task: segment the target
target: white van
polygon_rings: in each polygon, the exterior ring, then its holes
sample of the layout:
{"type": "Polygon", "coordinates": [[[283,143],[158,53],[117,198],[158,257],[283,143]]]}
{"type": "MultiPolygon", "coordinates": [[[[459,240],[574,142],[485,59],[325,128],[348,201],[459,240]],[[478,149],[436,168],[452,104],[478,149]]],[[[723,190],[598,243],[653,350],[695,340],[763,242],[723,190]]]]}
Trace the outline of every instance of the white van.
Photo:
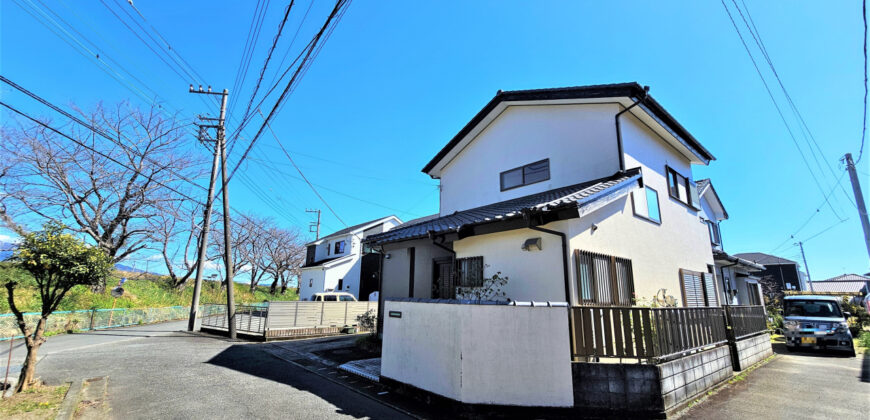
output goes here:
{"type": "Polygon", "coordinates": [[[351,294],[346,292],[322,292],[320,293],[316,293],[312,296],[311,301],[320,302],[335,302],[339,301],[344,302],[354,302],[358,300],[351,294]]]}

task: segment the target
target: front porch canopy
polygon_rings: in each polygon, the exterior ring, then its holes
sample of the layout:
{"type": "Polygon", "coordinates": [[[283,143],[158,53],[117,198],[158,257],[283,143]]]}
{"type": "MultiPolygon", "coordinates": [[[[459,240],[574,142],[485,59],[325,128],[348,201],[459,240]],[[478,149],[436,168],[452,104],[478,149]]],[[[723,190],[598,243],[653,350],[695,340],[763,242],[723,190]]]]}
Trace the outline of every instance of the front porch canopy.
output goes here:
{"type": "Polygon", "coordinates": [[[471,236],[546,224],[554,221],[575,218],[595,210],[633,190],[643,186],[643,182],[640,168],[632,168],[607,177],[466,210],[455,212],[451,214],[406,225],[402,225],[384,233],[373,235],[365,239],[367,243],[378,245],[451,234],[455,234],[457,240],[471,236]],[[526,219],[526,215],[532,215],[537,218],[533,221],[526,219]]]}

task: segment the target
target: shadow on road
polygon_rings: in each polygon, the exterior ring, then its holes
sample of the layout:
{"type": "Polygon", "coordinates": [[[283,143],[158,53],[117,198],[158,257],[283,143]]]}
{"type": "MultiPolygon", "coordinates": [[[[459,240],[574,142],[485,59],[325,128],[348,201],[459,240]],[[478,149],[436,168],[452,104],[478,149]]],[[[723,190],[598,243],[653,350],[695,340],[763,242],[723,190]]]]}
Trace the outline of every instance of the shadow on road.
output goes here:
{"type": "Polygon", "coordinates": [[[772,343],[772,347],[775,353],[780,354],[785,354],[806,357],[835,358],[852,358],[851,354],[846,352],[829,350],[824,350],[804,349],[792,351],[788,351],[787,346],[783,343],[772,343]]]}
{"type": "MultiPolygon", "coordinates": [[[[348,390],[328,382],[309,372],[282,362],[254,346],[241,344],[231,346],[212,358],[207,363],[266,379],[290,386],[296,389],[309,392],[337,407],[336,413],[352,416],[356,418],[371,417],[372,413],[361,410],[358,403],[358,398],[364,398],[348,390]]],[[[280,398],[280,393],[276,393],[276,398],[280,398]]],[[[275,413],[280,416],[287,413],[275,413]]]]}

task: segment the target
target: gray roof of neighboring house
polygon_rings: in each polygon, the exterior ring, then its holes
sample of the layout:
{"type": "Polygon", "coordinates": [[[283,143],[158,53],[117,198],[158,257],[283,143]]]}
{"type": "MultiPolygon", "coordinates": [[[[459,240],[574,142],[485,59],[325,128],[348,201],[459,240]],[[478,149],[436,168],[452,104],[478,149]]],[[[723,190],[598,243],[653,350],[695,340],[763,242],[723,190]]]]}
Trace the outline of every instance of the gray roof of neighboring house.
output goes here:
{"type": "Polygon", "coordinates": [[[737,264],[751,270],[761,271],[767,269],[764,265],[742,258],[735,256],[730,255],[723,251],[713,249],[714,260],[722,260],[737,264]]]}
{"type": "Polygon", "coordinates": [[[334,261],[344,258],[348,258],[352,256],[353,255],[341,255],[343,256],[331,257],[314,262],[310,264],[306,264],[300,267],[301,268],[309,268],[314,267],[321,266],[334,261]]]}
{"type": "Polygon", "coordinates": [[[643,104],[657,118],[684,141],[687,146],[692,149],[700,156],[709,161],[716,158],[706,149],[654,99],[646,93],[645,88],[636,82],[554,88],[507,91],[499,91],[448,143],[421,171],[427,174],[442,159],[497,106],[502,102],[513,101],[557,100],[574,99],[627,97],[632,98],[646,98],[643,104]]]}
{"type": "Polygon", "coordinates": [[[456,212],[452,214],[435,218],[428,218],[417,223],[401,225],[389,231],[368,237],[365,241],[381,244],[428,237],[430,231],[436,234],[455,232],[461,227],[481,224],[523,217],[521,212],[532,210],[552,210],[558,208],[588,204],[604,196],[608,192],[620,186],[641,180],[640,168],[634,168],[619,172],[612,176],[547,191],[475,208],[456,212]]]}
{"type": "Polygon", "coordinates": [[[815,281],[811,282],[813,292],[833,292],[856,293],[867,293],[869,287],[867,282],[863,281],[832,281],[815,281]]]}
{"type": "MultiPolygon", "coordinates": [[[[845,274],[827,279],[820,281],[859,281],[870,282],[870,276],[866,276],[857,274],[845,274]]],[[[815,281],[814,284],[815,284],[819,281],[815,281]]]]}
{"type": "Polygon", "coordinates": [[[734,256],[755,262],[760,264],[767,265],[797,265],[797,262],[789,260],[775,256],[763,253],[757,252],[750,252],[748,253],[743,253],[733,254],[734,256]]]}
{"type": "Polygon", "coordinates": [[[695,181],[697,188],[701,191],[705,188],[711,184],[711,182],[709,178],[707,179],[703,179],[695,181]]]}
{"type": "Polygon", "coordinates": [[[319,239],[315,241],[309,242],[308,245],[327,239],[331,238],[345,235],[371,224],[393,217],[395,217],[401,224],[401,219],[393,215],[390,215],[351,226],[332,233],[328,235],[324,236],[319,239]]]}
{"type": "Polygon", "coordinates": [[[728,213],[724,206],[724,204],[720,198],[719,198],[718,194],[712,184],[711,180],[708,177],[707,179],[703,179],[695,181],[698,190],[699,196],[703,192],[705,188],[709,187],[722,209],[725,219],[729,219],[728,213]]]}

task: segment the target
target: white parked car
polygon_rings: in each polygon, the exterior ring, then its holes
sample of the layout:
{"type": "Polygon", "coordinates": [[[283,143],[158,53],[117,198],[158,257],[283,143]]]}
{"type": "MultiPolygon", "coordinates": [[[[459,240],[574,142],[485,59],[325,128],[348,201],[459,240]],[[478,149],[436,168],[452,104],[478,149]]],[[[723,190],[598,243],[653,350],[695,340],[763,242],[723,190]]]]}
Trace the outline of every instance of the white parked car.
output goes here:
{"type": "Polygon", "coordinates": [[[349,293],[345,292],[322,292],[320,293],[316,293],[312,296],[311,301],[320,302],[334,302],[338,301],[345,302],[353,302],[357,301],[356,297],[349,293]]]}

